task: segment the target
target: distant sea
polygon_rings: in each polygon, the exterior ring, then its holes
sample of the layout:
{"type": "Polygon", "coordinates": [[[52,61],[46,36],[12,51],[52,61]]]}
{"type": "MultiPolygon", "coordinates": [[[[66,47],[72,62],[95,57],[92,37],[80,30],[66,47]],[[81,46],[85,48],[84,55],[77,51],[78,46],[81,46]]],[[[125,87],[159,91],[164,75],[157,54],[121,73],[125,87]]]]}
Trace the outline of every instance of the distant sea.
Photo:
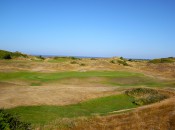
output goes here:
{"type": "MultiPolygon", "coordinates": [[[[41,56],[46,58],[51,57],[69,57],[82,58],[112,58],[110,57],[101,57],[87,56],[71,56],[57,55],[33,55],[36,56],[41,56]]],[[[128,61],[129,59],[136,60],[141,60],[139,61],[146,60],[152,60],[150,59],[145,59],[137,58],[139,59],[135,58],[126,58],[128,61]]]]}
{"type": "Polygon", "coordinates": [[[69,57],[82,58],[110,58],[108,57],[100,57],[86,56],[71,56],[57,55],[32,55],[35,56],[41,56],[46,58],[51,57],[69,57]]]}

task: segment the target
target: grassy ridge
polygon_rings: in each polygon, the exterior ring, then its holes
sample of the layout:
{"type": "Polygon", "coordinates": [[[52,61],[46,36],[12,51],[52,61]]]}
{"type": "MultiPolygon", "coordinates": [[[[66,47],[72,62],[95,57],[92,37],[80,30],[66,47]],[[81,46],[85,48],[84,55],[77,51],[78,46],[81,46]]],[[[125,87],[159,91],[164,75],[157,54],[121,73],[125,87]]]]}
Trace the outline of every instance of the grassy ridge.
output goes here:
{"type": "Polygon", "coordinates": [[[19,107],[11,109],[8,109],[8,112],[13,113],[13,114],[16,113],[20,115],[22,121],[30,122],[34,124],[43,124],[48,123],[59,118],[70,117],[89,116],[93,114],[106,114],[113,111],[125,109],[132,108],[136,107],[136,105],[132,103],[134,99],[124,94],[120,94],[122,95],[117,95],[105,97],[94,99],[84,102],[72,105],[62,106],[31,106],[19,107]]]}

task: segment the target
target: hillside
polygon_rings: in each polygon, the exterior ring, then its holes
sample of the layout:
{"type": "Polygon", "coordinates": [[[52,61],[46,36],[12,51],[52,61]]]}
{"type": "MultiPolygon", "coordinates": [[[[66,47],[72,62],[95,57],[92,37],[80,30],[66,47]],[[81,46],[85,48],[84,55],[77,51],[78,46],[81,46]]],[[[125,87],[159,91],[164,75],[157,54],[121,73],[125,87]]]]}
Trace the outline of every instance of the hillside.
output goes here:
{"type": "Polygon", "coordinates": [[[0,50],[0,59],[8,59],[21,58],[28,58],[28,55],[26,54],[24,54],[20,52],[16,51],[17,52],[13,52],[2,50],[0,50]]]}

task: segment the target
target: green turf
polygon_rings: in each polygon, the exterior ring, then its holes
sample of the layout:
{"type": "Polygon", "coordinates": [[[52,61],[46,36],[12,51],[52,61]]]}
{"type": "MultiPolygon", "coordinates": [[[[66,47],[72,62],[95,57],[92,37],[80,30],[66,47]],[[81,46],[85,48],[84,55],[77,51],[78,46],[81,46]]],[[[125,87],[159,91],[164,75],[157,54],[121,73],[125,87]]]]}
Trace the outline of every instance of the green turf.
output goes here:
{"type": "Polygon", "coordinates": [[[71,78],[80,78],[99,77],[103,77],[106,79],[103,81],[99,83],[106,84],[115,86],[128,87],[138,86],[155,87],[175,87],[175,82],[171,82],[156,80],[158,79],[151,78],[140,73],[125,72],[119,71],[95,71],[79,72],[73,71],[71,72],[65,72],[49,73],[29,72],[0,72],[0,81],[19,80],[25,80],[26,82],[29,81],[29,84],[32,86],[38,86],[43,84],[41,83],[48,82],[57,81],[62,79],[71,78]]]}
{"type": "Polygon", "coordinates": [[[31,106],[19,107],[6,110],[9,111],[11,113],[16,113],[20,116],[23,121],[30,122],[34,124],[45,124],[57,119],[58,118],[68,117],[69,118],[73,117],[86,116],[90,116],[94,114],[98,114],[103,115],[108,113],[109,112],[125,109],[137,107],[131,102],[135,99],[124,94],[120,94],[122,95],[116,95],[105,97],[94,99],[84,102],[72,105],[62,106],[31,106]]]}
{"type": "Polygon", "coordinates": [[[119,72],[113,71],[95,71],[81,72],[77,72],[73,71],[71,72],[66,72],[50,73],[46,73],[30,72],[0,72],[0,80],[4,80],[17,79],[31,80],[44,81],[56,80],[66,78],[78,78],[95,77],[124,77],[139,76],[143,76],[143,74],[127,72],[123,72],[117,71],[119,72]]]}
{"type": "Polygon", "coordinates": [[[132,77],[117,78],[117,77],[115,78],[111,78],[104,82],[102,83],[105,84],[109,84],[113,86],[129,87],[145,86],[146,87],[165,87],[169,85],[170,86],[171,84],[171,87],[173,83],[165,81],[162,81],[148,77],[144,76],[132,76],[132,77]]]}

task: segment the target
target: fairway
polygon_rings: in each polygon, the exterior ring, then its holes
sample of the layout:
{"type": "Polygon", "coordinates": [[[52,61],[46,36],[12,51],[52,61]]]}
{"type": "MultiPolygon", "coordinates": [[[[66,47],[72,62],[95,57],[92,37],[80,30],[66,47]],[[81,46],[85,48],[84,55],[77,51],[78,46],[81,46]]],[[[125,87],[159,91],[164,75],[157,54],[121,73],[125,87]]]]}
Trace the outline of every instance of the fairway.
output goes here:
{"type": "MultiPolygon", "coordinates": [[[[16,80],[19,81],[19,80],[29,84],[29,85],[34,86],[40,86],[45,83],[51,83],[59,81],[66,80],[67,84],[71,81],[68,80],[74,79],[78,79],[82,80],[90,78],[96,78],[94,77],[102,78],[102,80],[98,83],[103,84],[105,84],[115,86],[129,87],[130,86],[139,86],[143,85],[149,87],[159,87],[166,86],[170,85],[171,86],[175,83],[173,82],[168,82],[159,80],[151,77],[145,76],[145,75],[141,73],[137,73],[122,71],[95,71],[79,72],[73,71],[71,72],[63,72],[51,73],[31,72],[0,72],[0,81],[10,81],[12,82],[16,80]]],[[[70,83],[73,84],[75,83],[70,83]]]]}
{"type": "Polygon", "coordinates": [[[78,78],[95,77],[124,77],[139,76],[143,76],[143,74],[137,73],[128,72],[116,71],[95,71],[79,72],[74,71],[70,72],[65,72],[51,73],[47,73],[31,72],[6,72],[4,73],[0,72],[0,80],[4,80],[17,79],[29,80],[46,81],[51,81],[66,78],[78,78]]]}
{"type": "Polygon", "coordinates": [[[69,117],[70,118],[74,117],[89,116],[96,114],[100,115],[104,115],[110,112],[124,109],[133,108],[137,106],[132,103],[133,99],[133,98],[123,94],[119,94],[121,95],[116,95],[105,97],[94,99],[84,102],[72,105],[60,106],[35,106],[17,107],[12,109],[8,109],[8,111],[12,113],[16,113],[20,116],[23,121],[30,122],[34,124],[43,124],[48,123],[59,118],[69,117]]]}

